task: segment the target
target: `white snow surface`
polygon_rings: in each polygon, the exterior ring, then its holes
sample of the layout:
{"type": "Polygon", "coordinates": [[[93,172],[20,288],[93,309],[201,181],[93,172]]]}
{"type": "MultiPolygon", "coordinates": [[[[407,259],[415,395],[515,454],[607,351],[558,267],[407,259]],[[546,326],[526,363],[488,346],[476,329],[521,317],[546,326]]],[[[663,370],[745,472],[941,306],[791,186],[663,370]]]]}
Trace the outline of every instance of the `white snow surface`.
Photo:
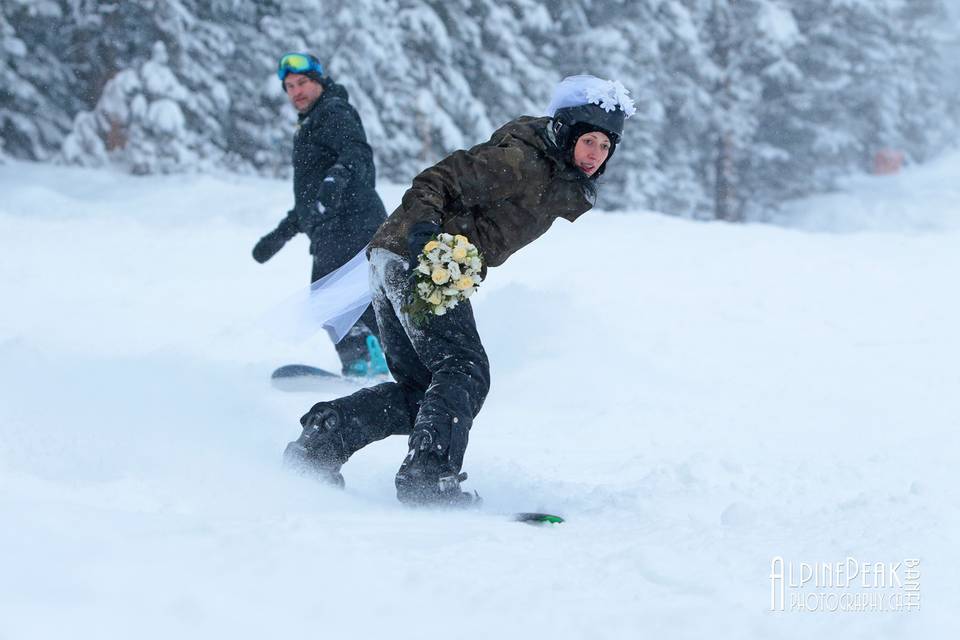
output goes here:
{"type": "MultiPolygon", "coordinates": [[[[294,361],[336,368],[335,351],[324,336],[290,345],[264,333],[259,317],[308,281],[307,242],[301,235],[265,266],[250,259],[251,246],[277,223],[290,202],[289,183],[248,177],[129,177],[106,171],[10,163],[0,167],[0,383],[0,638],[528,638],[945,638],[957,635],[960,595],[960,473],[958,469],[960,318],[960,154],[891,178],[861,178],[845,192],[791,204],[796,227],[690,222],[647,211],[620,216],[592,212],[573,225],[563,222],[492,273],[474,299],[477,322],[492,363],[492,389],[473,430],[464,468],[486,501],[482,512],[415,511],[396,504],[392,478],[406,450],[403,437],[390,438],[359,453],[344,468],[348,489],[339,492],[283,470],[279,457],[309,405],[335,394],[282,393],[267,383],[272,368],[294,361]],[[777,555],[794,562],[921,560],[921,610],[906,612],[770,612],[770,561],[777,555]],[[499,514],[528,510],[560,512],[568,522],[543,528],[516,524],[499,514]]],[[[401,187],[382,188],[388,210],[398,202],[401,187]]]]}

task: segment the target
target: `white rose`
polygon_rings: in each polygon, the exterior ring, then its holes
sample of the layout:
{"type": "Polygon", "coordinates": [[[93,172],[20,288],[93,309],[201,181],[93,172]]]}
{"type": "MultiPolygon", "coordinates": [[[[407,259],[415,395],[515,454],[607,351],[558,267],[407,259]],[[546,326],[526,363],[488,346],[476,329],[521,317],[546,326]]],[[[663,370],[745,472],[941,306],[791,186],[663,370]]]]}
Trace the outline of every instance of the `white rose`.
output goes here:
{"type": "Polygon", "coordinates": [[[433,269],[431,274],[431,278],[434,283],[438,285],[442,285],[448,282],[450,278],[449,271],[441,267],[437,267],[433,269]]]}

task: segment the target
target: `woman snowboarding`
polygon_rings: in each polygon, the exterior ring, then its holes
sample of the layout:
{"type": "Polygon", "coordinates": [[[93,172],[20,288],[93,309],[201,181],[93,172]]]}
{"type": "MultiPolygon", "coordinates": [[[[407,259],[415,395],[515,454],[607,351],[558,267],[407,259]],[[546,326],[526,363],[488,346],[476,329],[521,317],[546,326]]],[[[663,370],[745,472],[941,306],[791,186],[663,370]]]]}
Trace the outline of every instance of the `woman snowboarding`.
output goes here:
{"type": "Polygon", "coordinates": [[[395,211],[373,236],[368,253],[373,306],[389,368],[395,380],[332,401],[318,402],[301,419],[302,435],[287,446],[284,456],[289,464],[316,472],[327,481],[343,486],[341,467],[360,448],[391,435],[408,435],[409,450],[395,478],[398,499],[405,503],[423,505],[458,505],[474,503],[477,495],[460,490],[466,474],[461,472],[471,426],[487,395],[490,383],[488,362],[468,300],[419,322],[412,317],[409,306],[415,291],[414,273],[425,246],[443,233],[464,237],[480,250],[484,269],[499,266],[519,249],[544,234],[558,217],[572,222],[594,206],[597,178],[602,175],[622,136],[624,121],[635,109],[622,84],[589,76],[575,76],[564,79],[557,87],[546,117],[521,116],[498,129],[487,142],[452,154],[418,175],[395,211]]]}

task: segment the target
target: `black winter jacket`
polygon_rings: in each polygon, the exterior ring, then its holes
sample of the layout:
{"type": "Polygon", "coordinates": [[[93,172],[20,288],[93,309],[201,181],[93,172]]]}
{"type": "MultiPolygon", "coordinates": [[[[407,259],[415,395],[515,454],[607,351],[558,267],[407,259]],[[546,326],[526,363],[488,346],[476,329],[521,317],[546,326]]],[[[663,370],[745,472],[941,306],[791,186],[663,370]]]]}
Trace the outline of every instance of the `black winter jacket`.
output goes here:
{"type": "Polygon", "coordinates": [[[279,227],[292,236],[299,231],[307,234],[310,239],[310,251],[314,256],[314,278],[320,277],[345,263],[366,245],[387,216],[384,206],[375,189],[375,171],[372,150],[367,141],[359,115],[349,103],[347,89],[325,77],[323,94],[307,113],[300,114],[292,155],[294,173],[293,184],[295,204],[279,227]],[[341,205],[336,209],[318,207],[321,185],[328,175],[347,182],[341,205]]]}

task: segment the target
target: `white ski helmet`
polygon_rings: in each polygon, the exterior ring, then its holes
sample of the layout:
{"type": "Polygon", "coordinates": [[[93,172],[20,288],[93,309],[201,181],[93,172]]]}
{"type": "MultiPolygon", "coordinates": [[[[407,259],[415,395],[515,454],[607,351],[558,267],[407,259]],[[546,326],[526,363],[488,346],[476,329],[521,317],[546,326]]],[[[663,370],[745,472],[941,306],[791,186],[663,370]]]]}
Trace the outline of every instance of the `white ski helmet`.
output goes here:
{"type": "Polygon", "coordinates": [[[618,81],[606,80],[590,75],[578,75],[564,78],[556,87],[547,112],[557,123],[571,127],[580,123],[594,127],[608,135],[613,145],[617,145],[622,137],[625,118],[632,116],[635,111],[633,100],[629,96],[629,91],[618,81]]]}

